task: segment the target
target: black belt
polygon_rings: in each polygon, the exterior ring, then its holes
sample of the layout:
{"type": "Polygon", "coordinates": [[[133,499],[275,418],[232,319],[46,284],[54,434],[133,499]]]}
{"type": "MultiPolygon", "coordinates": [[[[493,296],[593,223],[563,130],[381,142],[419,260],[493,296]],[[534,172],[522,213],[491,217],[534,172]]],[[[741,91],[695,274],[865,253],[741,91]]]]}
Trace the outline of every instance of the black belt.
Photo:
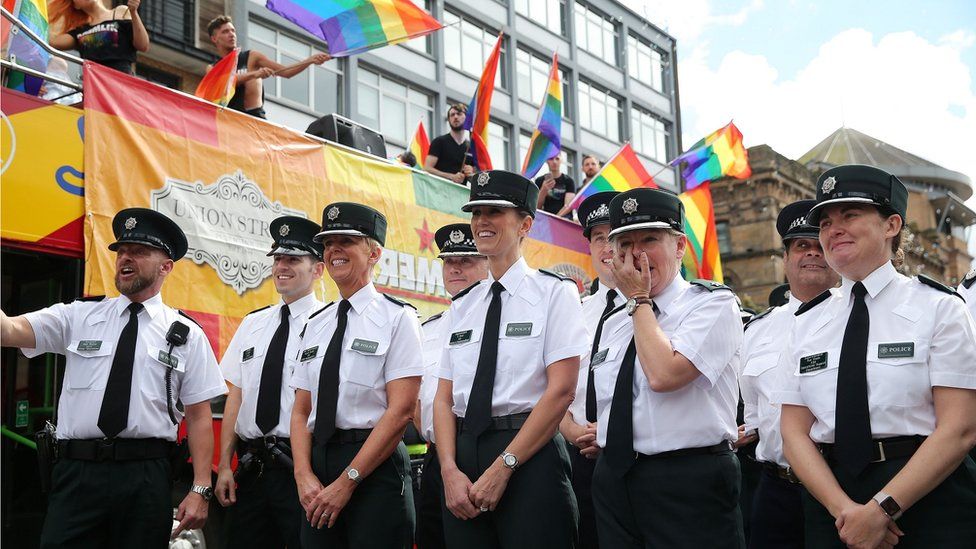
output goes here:
{"type": "MultiPolygon", "coordinates": [[[[328,443],[358,443],[366,441],[374,429],[371,428],[367,429],[336,429],[332,436],[328,441],[328,443]]],[[[315,442],[313,438],[313,445],[315,442]]]]}
{"type": "Polygon", "coordinates": [[[156,438],[148,438],[144,439],[71,439],[58,441],[60,456],[70,459],[90,461],[121,461],[166,458],[171,457],[175,447],[175,442],[156,438]]]}
{"type": "MultiPolygon", "coordinates": [[[[883,439],[872,440],[873,452],[871,463],[876,463],[899,458],[911,457],[927,438],[926,436],[916,435],[910,436],[902,436],[883,439]]],[[[822,443],[816,445],[828,463],[833,462],[834,444],[822,443]]]]}
{"type": "MultiPolygon", "coordinates": [[[[502,431],[519,430],[525,423],[531,412],[523,412],[504,416],[492,417],[489,425],[487,431],[502,431]]],[[[457,418],[457,429],[460,434],[464,423],[464,418],[457,418]]]]}
{"type": "Polygon", "coordinates": [[[637,453],[637,459],[653,459],[671,457],[680,457],[689,456],[721,453],[732,450],[732,443],[729,441],[723,441],[712,446],[691,448],[680,449],[668,451],[650,455],[637,453]]]}
{"type": "Polygon", "coordinates": [[[799,478],[798,478],[790,467],[781,467],[776,462],[760,462],[764,470],[768,472],[779,479],[787,481],[792,484],[802,484],[799,478]]]}
{"type": "Polygon", "coordinates": [[[291,449],[290,438],[273,436],[267,436],[267,437],[251,439],[239,439],[238,452],[247,451],[258,453],[267,450],[269,446],[281,444],[284,448],[291,449]]]}

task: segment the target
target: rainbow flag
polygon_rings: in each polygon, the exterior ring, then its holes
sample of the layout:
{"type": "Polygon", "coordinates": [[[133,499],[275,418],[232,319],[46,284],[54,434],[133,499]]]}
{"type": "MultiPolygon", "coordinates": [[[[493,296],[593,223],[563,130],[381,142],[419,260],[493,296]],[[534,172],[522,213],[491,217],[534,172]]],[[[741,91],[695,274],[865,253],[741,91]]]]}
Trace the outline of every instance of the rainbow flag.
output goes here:
{"type": "MultiPolygon", "coordinates": [[[[4,57],[22,66],[43,72],[47,71],[50,55],[34,41],[21,32],[11,32],[12,25],[4,19],[0,19],[0,44],[5,52],[4,57]]],[[[44,40],[48,39],[48,17],[46,0],[3,0],[3,7],[33,32],[44,40]]],[[[6,80],[6,87],[37,96],[45,80],[12,69],[6,80]]]]}
{"type": "Polygon", "coordinates": [[[640,187],[658,188],[652,177],[646,170],[629,143],[626,143],[601,169],[593,179],[577,193],[570,207],[575,210],[584,199],[599,192],[610,191],[616,191],[621,192],[640,187]]]}
{"type": "Polygon", "coordinates": [[[227,105],[234,96],[236,87],[236,77],[239,49],[235,48],[214,65],[203,78],[195,91],[194,95],[223,107],[227,105]]]}
{"type": "Polygon", "coordinates": [[[521,172],[524,177],[532,177],[538,173],[545,161],[559,154],[561,148],[562,90],[558,66],[558,54],[554,53],[546,92],[541,105],[536,128],[532,136],[523,164],[521,172]]]}
{"type": "Polygon", "coordinates": [[[409,145],[408,150],[412,152],[417,162],[417,166],[422,168],[424,165],[429,151],[430,143],[422,119],[418,125],[417,129],[412,140],[409,145]]]}
{"type": "Polygon", "coordinates": [[[296,24],[328,44],[329,54],[333,57],[347,56],[422,36],[440,30],[444,26],[426,11],[416,6],[409,0],[266,0],[267,9],[296,24]]]}
{"type": "Polygon", "coordinates": [[[487,60],[477,87],[470,103],[464,125],[464,129],[469,130],[471,144],[477,170],[482,171],[492,170],[492,165],[487,147],[488,141],[488,124],[490,117],[490,107],[502,44],[504,34],[500,33],[491,53],[487,60]]]}
{"type": "Polygon", "coordinates": [[[688,151],[671,161],[670,165],[675,166],[682,162],[687,163],[682,172],[686,190],[690,190],[704,183],[724,176],[745,179],[751,176],[751,168],[748,161],[748,154],[742,143],[742,134],[731,120],[729,124],[707,136],[691,147],[688,151]]]}
{"type": "Polygon", "coordinates": [[[719,251],[712,198],[709,184],[705,183],[678,195],[685,208],[685,217],[684,226],[688,244],[682,262],[683,275],[689,279],[705,279],[723,282],[723,276],[719,251]]]}

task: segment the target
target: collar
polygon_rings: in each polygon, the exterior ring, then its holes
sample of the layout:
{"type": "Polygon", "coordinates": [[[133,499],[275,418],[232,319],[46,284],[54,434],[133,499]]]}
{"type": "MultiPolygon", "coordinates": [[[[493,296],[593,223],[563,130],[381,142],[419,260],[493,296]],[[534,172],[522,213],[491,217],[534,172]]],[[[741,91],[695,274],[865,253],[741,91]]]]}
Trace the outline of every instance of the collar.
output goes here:
{"type": "MultiPolygon", "coordinates": [[[[602,303],[606,303],[606,294],[612,289],[605,285],[601,282],[598,282],[598,287],[596,293],[592,294],[594,299],[598,299],[602,303]]],[[[615,299],[615,303],[623,298],[618,289],[617,291],[617,298],[615,299]]]]}
{"type": "MultiPolygon", "coordinates": [[[[142,302],[143,307],[149,315],[150,319],[154,319],[160,312],[164,306],[161,298],[161,294],[159,292],[150,298],[142,302]]],[[[121,316],[127,313],[127,307],[134,302],[126,296],[120,294],[116,307],[116,315],[121,316]]]]}
{"type": "Polygon", "coordinates": [[[357,314],[362,315],[373,300],[380,295],[378,291],[375,288],[372,282],[368,282],[364,287],[359,290],[352,296],[348,300],[357,314]]]}
{"type": "Polygon", "coordinates": [[[803,303],[797,298],[790,293],[789,301],[786,305],[786,310],[791,314],[795,313],[798,309],[803,303]]]}
{"type": "MultiPolygon", "coordinates": [[[[503,285],[505,289],[509,294],[514,295],[530,270],[524,258],[520,257],[506,272],[498,281],[503,285]]],[[[485,298],[490,298],[491,294],[490,287],[495,280],[489,269],[489,274],[486,287],[490,289],[485,294],[485,298]]]]}
{"type": "MultiPolygon", "coordinates": [[[[862,282],[870,296],[874,299],[895,277],[898,273],[890,261],[887,261],[866,277],[862,282]]],[[[855,282],[846,278],[842,278],[841,291],[841,295],[845,297],[846,302],[850,301],[852,294],[852,289],[855,282]]]]}
{"type": "MultiPolygon", "coordinates": [[[[297,318],[307,313],[315,306],[317,302],[314,291],[309,294],[289,304],[289,318],[297,318]]],[[[278,306],[285,306],[284,300],[280,298],[278,306]]]]}
{"type": "Polygon", "coordinates": [[[662,313],[667,313],[671,305],[673,305],[678,295],[685,290],[691,285],[681,277],[680,274],[676,274],[673,279],[665,289],[656,296],[653,296],[652,299],[662,313]]]}

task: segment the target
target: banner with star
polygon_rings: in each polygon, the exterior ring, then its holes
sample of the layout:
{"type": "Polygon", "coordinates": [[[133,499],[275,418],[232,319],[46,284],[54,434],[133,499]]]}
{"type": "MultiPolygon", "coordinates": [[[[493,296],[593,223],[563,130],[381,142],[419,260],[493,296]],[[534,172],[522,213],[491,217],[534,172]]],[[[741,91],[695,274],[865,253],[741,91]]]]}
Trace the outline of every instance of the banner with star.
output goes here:
{"type": "MultiPolygon", "coordinates": [[[[420,171],[342,147],[328,145],[309,136],[86,62],[85,147],[86,169],[85,220],[86,294],[118,295],[114,285],[115,254],[106,248],[114,239],[110,222],[117,211],[129,207],[150,207],[171,217],[187,233],[189,253],[177,263],[162,289],[165,302],[186,311],[202,325],[219,355],[227,345],[244,314],[279,300],[270,277],[271,221],[282,215],[296,215],[321,223],[322,208],[331,202],[348,201],[372,205],[388,218],[387,242],[372,278],[379,291],[407,300],[425,317],[445,309],[451,300],[444,288],[442,267],[433,233],[444,224],[468,221],[459,208],[468,198],[468,189],[420,171]]],[[[523,249],[531,266],[552,269],[575,276],[582,288],[593,275],[586,244],[578,224],[540,213],[523,249]]],[[[326,273],[316,292],[326,302],[337,299],[338,291],[326,273]]]]}

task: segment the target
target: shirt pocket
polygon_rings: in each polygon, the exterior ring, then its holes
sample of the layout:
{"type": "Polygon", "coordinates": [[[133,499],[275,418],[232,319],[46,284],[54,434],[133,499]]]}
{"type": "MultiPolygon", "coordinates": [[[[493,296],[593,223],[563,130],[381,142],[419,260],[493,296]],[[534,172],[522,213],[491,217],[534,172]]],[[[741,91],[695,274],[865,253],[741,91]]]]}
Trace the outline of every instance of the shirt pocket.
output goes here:
{"type": "Polygon", "coordinates": [[[884,406],[913,407],[931,402],[932,394],[928,365],[928,341],[873,341],[868,343],[867,364],[867,376],[871,402],[884,406]]]}
{"type": "MultiPolygon", "coordinates": [[[[594,386],[598,403],[605,402],[608,406],[612,399],[616,381],[625,348],[620,346],[601,347],[591,360],[589,367],[593,370],[594,378],[594,386]]],[[[636,362],[635,364],[635,376],[638,375],[636,362]]],[[[643,372],[638,373],[643,377],[643,372]]]]}
{"type": "Polygon", "coordinates": [[[92,348],[91,340],[77,340],[71,342],[66,350],[70,353],[65,375],[65,382],[69,389],[86,389],[97,390],[104,389],[107,384],[113,358],[114,342],[100,341],[96,349],[92,348]]]}
{"type": "Polygon", "coordinates": [[[341,368],[347,381],[363,386],[373,388],[382,388],[385,384],[383,377],[385,361],[390,344],[390,339],[370,339],[353,337],[345,344],[342,359],[346,368],[341,368]]]}
{"type": "Polygon", "coordinates": [[[258,347],[250,347],[247,349],[243,350],[240,359],[242,382],[242,388],[252,389],[259,388],[265,356],[266,350],[258,347]]]}
{"type": "Polygon", "coordinates": [[[807,406],[816,417],[821,418],[827,417],[834,413],[836,405],[837,374],[839,366],[840,347],[824,351],[816,352],[805,351],[798,354],[798,362],[794,363],[795,375],[799,377],[799,386],[803,399],[807,406]],[[826,357],[820,358],[821,354],[826,357]]]}
{"type": "Polygon", "coordinates": [[[470,387],[475,374],[480,356],[481,339],[483,330],[480,326],[472,328],[460,328],[453,331],[449,334],[446,348],[450,358],[451,372],[454,385],[470,387]]]}
{"type": "Polygon", "coordinates": [[[776,366],[779,358],[779,352],[770,349],[750,357],[742,372],[741,376],[750,377],[758,377],[776,366]]]}
{"type": "Polygon", "coordinates": [[[504,372],[518,368],[524,368],[528,365],[534,366],[544,361],[543,350],[544,339],[542,335],[546,324],[544,317],[520,321],[503,322],[500,326],[499,333],[498,359],[496,372],[504,372]]]}

